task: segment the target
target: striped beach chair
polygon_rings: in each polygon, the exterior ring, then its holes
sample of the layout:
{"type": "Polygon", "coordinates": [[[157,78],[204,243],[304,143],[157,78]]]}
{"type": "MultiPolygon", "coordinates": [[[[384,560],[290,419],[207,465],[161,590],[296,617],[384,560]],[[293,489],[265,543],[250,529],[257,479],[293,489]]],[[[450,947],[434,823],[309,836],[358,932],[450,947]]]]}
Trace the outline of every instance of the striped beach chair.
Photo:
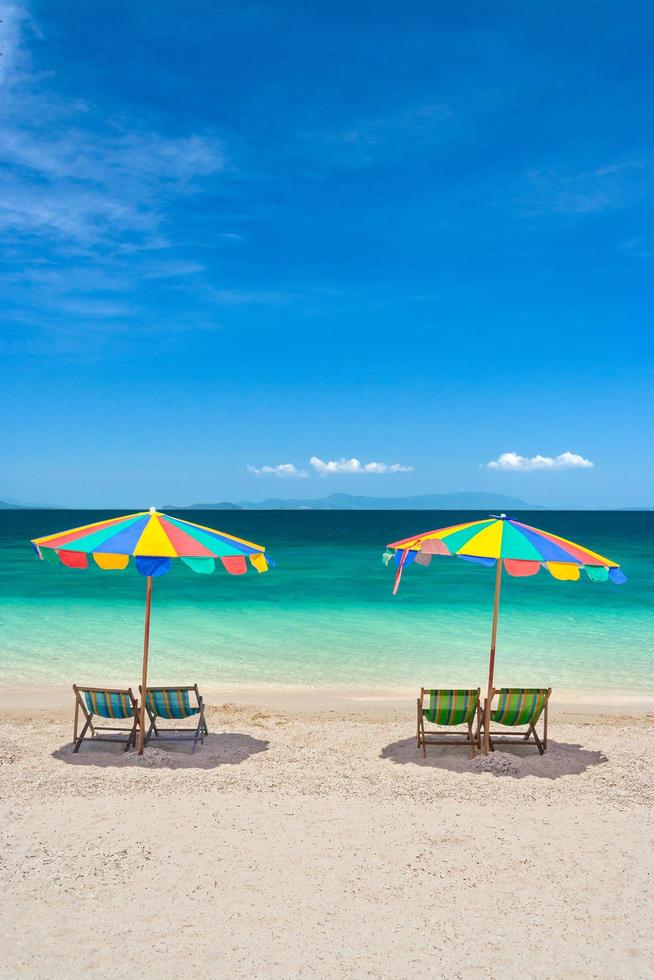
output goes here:
{"type": "Polygon", "coordinates": [[[423,758],[426,757],[426,744],[456,745],[461,744],[470,746],[471,757],[475,755],[476,749],[480,747],[480,689],[421,689],[417,703],[417,742],[418,748],[422,747],[423,758]],[[464,724],[467,728],[467,732],[442,733],[432,730],[426,730],[425,722],[448,728],[464,724]],[[473,724],[476,720],[476,730],[473,734],[473,724]],[[429,702],[425,708],[426,697],[429,702]]]}
{"type": "Polygon", "coordinates": [[[492,723],[510,728],[526,726],[526,731],[512,732],[490,731],[490,749],[494,750],[495,744],[504,743],[510,744],[519,741],[528,742],[532,737],[542,756],[547,748],[547,723],[548,703],[552,688],[504,688],[502,689],[492,689],[490,718],[492,723]],[[536,726],[542,715],[543,719],[543,735],[541,740],[536,730],[536,726]],[[496,709],[492,709],[492,702],[495,695],[499,695],[496,709]]]}
{"type": "Polygon", "coordinates": [[[83,741],[88,740],[114,742],[120,744],[125,743],[125,751],[135,744],[138,719],[137,703],[131,689],[111,689],[86,687],[73,684],[75,699],[74,732],[73,736],[74,744],[73,752],[77,754],[83,741]],[[131,727],[127,728],[116,726],[99,725],[93,721],[96,716],[104,719],[125,720],[132,719],[131,727]],[[85,722],[78,736],[80,713],[84,716],[85,722]],[[122,737],[122,733],[128,733],[127,739],[122,737]],[[90,729],[91,735],[86,735],[90,729]],[[98,734],[104,732],[112,734],[98,734]]]}
{"type": "MultiPolygon", "coordinates": [[[[152,736],[166,740],[193,740],[192,752],[199,740],[203,744],[204,736],[208,734],[204,711],[204,702],[197,685],[190,686],[172,687],[148,687],[145,702],[146,710],[149,716],[150,726],[146,735],[148,741],[152,736]],[[158,719],[171,720],[183,720],[197,715],[197,724],[195,729],[188,727],[173,728],[157,725],[158,719]],[[190,693],[194,694],[195,704],[191,703],[190,693]]],[[[138,689],[143,696],[141,685],[138,689]]]]}

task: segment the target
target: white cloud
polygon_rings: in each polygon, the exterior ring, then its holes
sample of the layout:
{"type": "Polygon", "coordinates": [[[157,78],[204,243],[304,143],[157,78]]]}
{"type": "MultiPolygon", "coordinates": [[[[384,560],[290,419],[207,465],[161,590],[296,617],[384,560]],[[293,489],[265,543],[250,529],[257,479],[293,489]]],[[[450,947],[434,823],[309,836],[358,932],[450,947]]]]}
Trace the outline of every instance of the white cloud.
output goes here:
{"type": "Polygon", "coordinates": [[[296,468],[294,464],[290,463],[285,463],[274,466],[266,465],[259,467],[248,465],[246,470],[251,474],[257,476],[274,476],[278,478],[296,478],[303,479],[308,477],[308,473],[304,470],[296,468]]]}
{"type": "Polygon", "coordinates": [[[389,464],[378,462],[363,463],[356,458],[324,461],[314,455],[309,461],[319,475],[324,476],[336,474],[387,474],[413,471],[413,467],[397,463],[389,464]]]}
{"type": "Polygon", "coordinates": [[[551,470],[578,468],[592,468],[594,463],[580,455],[566,451],[554,457],[550,457],[538,454],[532,457],[526,457],[513,452],[502,453],[497,459],[489,462],[486,467],[493,470],[516,471],[551,470]]]}

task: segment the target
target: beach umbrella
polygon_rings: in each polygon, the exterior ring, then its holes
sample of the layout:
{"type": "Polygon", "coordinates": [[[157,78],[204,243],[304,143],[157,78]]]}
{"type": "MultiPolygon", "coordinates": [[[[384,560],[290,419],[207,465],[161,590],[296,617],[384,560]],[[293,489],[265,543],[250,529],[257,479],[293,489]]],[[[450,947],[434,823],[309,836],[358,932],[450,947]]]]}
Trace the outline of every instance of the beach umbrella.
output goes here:
{"type": "Polygon", "coordinates": [[[582,568],[593,582],[610,581],[619,585],[627,580],[619,565],[611,560],[557,535],[535,528],[503,515],[490,515],[486,520],[470,521],[423,533],[389,544],[383,560],[388,564],[392,559],[396,567],[393,595],[397,593],[404,568],[410,564],[429,565],[433,555],[455,556],[473,563],[496,568],[493,615],[489,664],[488,693],[485,706],[484,752],[488,753],[489,735],[490,695],[493,684],[496,642],[502,573],[503,568],[511,576],[524,577],[534,575],[544,568],[556,579],[567,581],[579,580],[582,568]]]}
{"type": "Polygon", "coordinates": [[[153,579],[167,573],[171,569],[172,560],[178,558],[196,573],[210,573],[214,571],[217,559],[231,575],[246,573],[249,563],[258,573],[265,572],[272,563],[266,558],[264,547],[226,533],[158,512],[154,507],[148,511],[113,518],[31,540],[39,559],[74,569],[87,569],[90,555],[97,566],[104,570],[123,570],[132,558],[137,571],[146,578],[145,624],[142,672],[142,695],[140,709],[139,754],[143,754],[145,731],[145,695],[147,680],[152,584],[153,579]]]}

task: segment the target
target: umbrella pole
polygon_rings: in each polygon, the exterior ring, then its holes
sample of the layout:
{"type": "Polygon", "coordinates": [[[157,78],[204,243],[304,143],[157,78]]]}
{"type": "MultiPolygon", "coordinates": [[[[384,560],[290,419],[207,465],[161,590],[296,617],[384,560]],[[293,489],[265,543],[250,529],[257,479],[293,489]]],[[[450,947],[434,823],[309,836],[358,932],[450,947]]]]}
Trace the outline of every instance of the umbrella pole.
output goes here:
{"type": "Polygon", "coordinates": [[[144,639],[140,712],[139,751],[139,755],[143,755],[145,738],[145,717],[146,713],[145,709],[146,701],[149,642],[151,606],[152,588],[152,576],[147,576],[146,583],[146,597],[145,616],[144,639]]]}
{"type": "Polygon", "coordinates": [[[489,669],[488,688],[484,712],[484,745],[483,750],[485,755],[488,754],[490,737],[490,715],[493,685],[497,629],[500,598],[502,569],[502,559],[498,558],[496,564],[496,575],[491,643],[489,669]]]}

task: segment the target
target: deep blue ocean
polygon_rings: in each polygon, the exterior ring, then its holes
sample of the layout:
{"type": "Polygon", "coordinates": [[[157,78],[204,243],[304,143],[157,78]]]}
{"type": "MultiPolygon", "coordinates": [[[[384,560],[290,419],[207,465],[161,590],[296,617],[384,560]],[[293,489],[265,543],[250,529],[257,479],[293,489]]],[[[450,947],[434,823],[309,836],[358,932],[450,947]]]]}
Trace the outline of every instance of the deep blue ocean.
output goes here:
{"type": "MultiPolygon", "coordinates": [[[[197,682],[218,686],[330,688],[382,695],[414,690],[421,685],[485,686],[495,571],[452,558],[435,557],[429,567],[407,567],[398,596],[391,596],[393,569],[385,567],[381,558],[387,542],[432,528],[488,516],[484,512],[326,511],[187,511],[179,516],[264,544],[277,565],[269,573],[232,577],[220,568],[211,576],[198,575],[176,561],[172,572],[154,581],[150,677],[153,683],[197,682]]],[[[515,514],[525,522],[567,537],[620,563],[630,580],[622,586],[591,583],[584,574],[577,583],[555,581],[545,570],[530,579],[503,578],[495,683],[554,687],[558,692],[654,696],[652,599],[654,595],[654,512],[539,512],[515,514]]],[[[137,683],[140,669],[145,581],[132,566],[119,573],[54,567],[36,558],[29,539],[113,516],[111,511],[0,510],[0,684],[137,683]]]]}

